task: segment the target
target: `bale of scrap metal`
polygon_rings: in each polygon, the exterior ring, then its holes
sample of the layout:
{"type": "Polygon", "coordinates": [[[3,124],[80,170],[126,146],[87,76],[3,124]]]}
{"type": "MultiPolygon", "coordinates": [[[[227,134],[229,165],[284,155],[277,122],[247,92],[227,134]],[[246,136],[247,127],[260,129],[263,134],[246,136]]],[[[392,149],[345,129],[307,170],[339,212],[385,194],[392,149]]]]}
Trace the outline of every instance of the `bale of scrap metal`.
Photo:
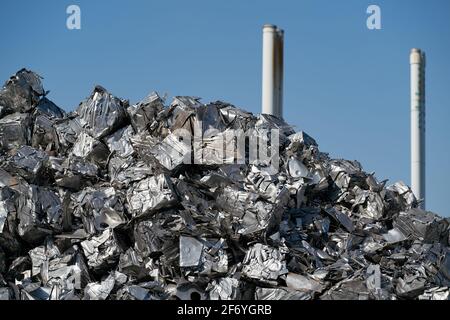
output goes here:
{"type": "Polygon", "coordinates": [[[332,158],[319,150],[317,142],[305,132],[296,132],[284,120],[268,115],[254,115],[225,102],[202,103],[198,97],[178,96],[169,105],[155,92],[140,102],[131,105],[98,85],[75,111],[67,113],[50,101],[38,75],[23,68],[10,78],[0,91],[0,299],[43,300],[61,300],[260,299],[383,299],[415,299],[426,300],[449,299],[450,272],[449,220],[420,209],[410,188],[401,181],[389,186],[363,170],[359,162],[332,158]]]}

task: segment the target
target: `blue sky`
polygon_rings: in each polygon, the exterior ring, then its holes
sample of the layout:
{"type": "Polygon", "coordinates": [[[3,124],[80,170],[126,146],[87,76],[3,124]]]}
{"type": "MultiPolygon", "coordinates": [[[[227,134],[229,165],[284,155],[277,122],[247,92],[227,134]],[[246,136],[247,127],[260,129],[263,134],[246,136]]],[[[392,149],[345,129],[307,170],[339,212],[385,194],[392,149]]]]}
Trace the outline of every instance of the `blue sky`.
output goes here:
{"type": "Polygon", "coordinates": [[[334,157],[359,160],[367,171],[375,171],[379,180],[410,182],[409,50],[417,46],[427,53],[427,209],[449,217],[450,146],[449,142],[450,96],[450,0],[417,0],[373,1],[357,0],[334,1],[316,0],[278,1],[208,0],[173,1],[117,1],[113,0],[65,1],[42,0],[38,1],[11,0],[0,3],[0,80],[4,81],[19,68],[27,67],[41,74],[50,99],[67,110],[71,110],[90,93],[95,84],[100,84],[116,95],[136,102],[153,90],[170,95],[194,95],[204,97],[203,101],[224,100],[256,113],[261,109],[261,26],[266,23],[276,24],[285,29],[285,85],[284,104],[286,121],[316,138],[322,151],[328,152],[334,157]],[[371,4],[379,5],[382,13],[382,30],[371,31],[366,28],[366,9],[371,4]],[[66,7],[75,3],[81,7],[82,30],[66,29],[66,7]]]}

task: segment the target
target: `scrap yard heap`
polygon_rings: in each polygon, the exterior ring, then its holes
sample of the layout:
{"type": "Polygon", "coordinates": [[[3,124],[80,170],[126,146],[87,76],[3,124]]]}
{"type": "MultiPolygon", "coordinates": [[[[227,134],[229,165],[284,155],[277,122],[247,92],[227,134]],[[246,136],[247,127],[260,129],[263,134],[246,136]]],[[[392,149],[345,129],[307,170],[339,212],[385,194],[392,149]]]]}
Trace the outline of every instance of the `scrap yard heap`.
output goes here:
{"type": "Polygon", "coordinates": [[[332,158],[320,151],[315,140],[303,132],[297,132],[280,118],[268,114],[254,115],[225,102],[201,103],[197,97],[176,97],[169,106],[155,92],[133,106],[99,86],[73,112],[67,113],[49,100],[38,75],[23,68],[9,79],[0,92],[0,299],[43,300],[83,300],[245,299],[449,299],[450,277],[449,219],[421,209],[411,189],[401,181],[389,186],[363,170],[358,162],[332,158]],[[255,139],[268,144],[272,160],[251,158],[253,151],[248,145],[236,151],[236,140],[223,139],[233,132],[251,132],[244,141],[255,139]],[[194,138],[194,128],[200,131],[201,141],[194,138]],[[231,158],[224,155],[224,149],[233,150],[231,158]],[[180,130],[188,134],[181,138],[176,132],[180,130]]]}

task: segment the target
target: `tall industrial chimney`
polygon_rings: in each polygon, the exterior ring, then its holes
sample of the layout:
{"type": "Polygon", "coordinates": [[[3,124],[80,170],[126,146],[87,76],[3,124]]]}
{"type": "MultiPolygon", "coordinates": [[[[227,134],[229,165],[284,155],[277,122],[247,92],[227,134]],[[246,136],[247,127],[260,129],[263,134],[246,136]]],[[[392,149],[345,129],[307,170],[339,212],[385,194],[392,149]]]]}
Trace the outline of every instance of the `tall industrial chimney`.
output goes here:
{"type": "Polygon", "coordinates": [[[283,117],[283,87],[284,65],[284,30],[277,29],[277,41],[275,50],[276,54],[275,56],[276,58],[275,64],[276,84],[276,115],[281,118],[283,117]]]}
{"type": "Polygon", "coordinates": [[[426,62],[425,53],[418,49],[412,49],[410,56],[411,80],[411,183],[412,191],[418,199],[422,200],[420,207],[425,210],[425,125],[425,66],[426,62]]]}
{"type": "Polygon", "coordinates": [[[263,61],[262,84],[262,113],[269,114],[282,118],[282,108],[283,100],[282,96],[283,90],[283,61],[284,31],[273,25],[267,24],[263,26],[263,61]]]}

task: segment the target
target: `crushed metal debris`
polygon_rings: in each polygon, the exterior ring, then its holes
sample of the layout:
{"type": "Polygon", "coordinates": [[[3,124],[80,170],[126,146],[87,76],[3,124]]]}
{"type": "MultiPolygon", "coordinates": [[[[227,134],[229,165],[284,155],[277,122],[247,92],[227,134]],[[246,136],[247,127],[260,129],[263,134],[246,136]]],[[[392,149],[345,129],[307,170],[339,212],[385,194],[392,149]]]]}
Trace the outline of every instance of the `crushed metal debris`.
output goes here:
{"type": "Polygon", "coordinates": [[[165,99],[154,93],[135,105],[116,97],[100,86],[73,112],[67,113],[49,100],[37,73],[22,69],[8,80],[0,92],[0,300],[94,300],[117,299],[133,300],[190,299],[326,299],[407,299],[436,300],[449,299],[450,274],[449,219],[420,209],[411,189],[401,181],[389,186],[364,171],[358,162],[332,158],[320,151],[315,140],[303,132],[297,132],[282,120],[269,115],[255,115],[220,101],[205,105],[196,97],[176,97],[170,105],[165,106],[165,99]],[[261,149],[269,154],[263,160],[253,157],[261,149]],[[247,147],[247,141],[259,141],[258,150],[247,147]],[[235,132],[250,133],[242,140],[235,132]]]}

